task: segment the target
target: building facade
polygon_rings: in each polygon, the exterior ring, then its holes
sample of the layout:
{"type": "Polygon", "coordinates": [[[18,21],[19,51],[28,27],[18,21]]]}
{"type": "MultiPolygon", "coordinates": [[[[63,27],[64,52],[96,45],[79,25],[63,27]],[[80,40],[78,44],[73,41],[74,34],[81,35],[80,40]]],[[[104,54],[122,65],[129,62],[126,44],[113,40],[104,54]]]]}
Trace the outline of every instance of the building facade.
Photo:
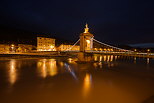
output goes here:
{"type": "Polygon", "coordinates": [[[51,38],[39,37],[37,37],[37,51],[56,51],[55,44],[55,39],[51,38]]]}
{"type": "Polygon", "coordinates": [[[18,44],[18,48],[17,48],[16,52],[28,52],[32,51],[33,47],[33,45],[22,44],[18,44]]]}
{"type": "Polygon", "coordinates": [[[70,50],[70,51],[79,51],[80,50],[80,47],[78,45],[75,45],[74,47],[73,45],[65,45],[65,44],[62,44],[57,48],[58,51],[69,51],[70,50]],[[73,47],[72,46],[73,46],[73,47]]]}
{"type": "Polygon", "coordinates": [[[0,53],[9,53],[11,48],[10,49],[10,45],[6,44],[0,44],[0,53]]]}

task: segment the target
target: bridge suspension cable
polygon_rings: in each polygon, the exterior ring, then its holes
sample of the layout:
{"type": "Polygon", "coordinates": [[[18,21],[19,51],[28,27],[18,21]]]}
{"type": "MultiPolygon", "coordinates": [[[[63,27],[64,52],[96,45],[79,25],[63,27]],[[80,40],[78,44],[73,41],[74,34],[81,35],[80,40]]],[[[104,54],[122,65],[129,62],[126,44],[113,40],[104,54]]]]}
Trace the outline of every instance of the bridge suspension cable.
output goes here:
{"type": "Polygon", "coordinates": [[[119,50],[130,51],[130,50],[123,49],[109,45],[101,42],[93,38],[93,40],[101,44],[109,47],[114,48],[119,50]]]}
{"type": "Polygon", "coordinates": [[[72,49],[80,40],[79,38],[78,40],[75,44],[74,42],[74,45],[67,49],[66,51],[68,51],[72,49]]]}

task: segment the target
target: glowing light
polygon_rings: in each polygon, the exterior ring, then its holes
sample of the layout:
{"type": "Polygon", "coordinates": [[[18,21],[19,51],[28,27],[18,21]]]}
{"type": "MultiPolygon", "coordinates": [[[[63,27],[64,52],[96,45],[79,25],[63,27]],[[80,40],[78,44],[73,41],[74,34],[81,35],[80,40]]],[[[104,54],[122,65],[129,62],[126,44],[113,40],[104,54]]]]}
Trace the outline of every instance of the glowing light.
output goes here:
{"type": "Polygon", "coordinates": [[[108,54],[107,58],[107,62],[111,61],[110,60],[110,56],[108,54]]]}
{"type": "Polygon", "coordinates": [[[99,67],[102,68],[102,62],[98,62],[100,63],[97,65],[101,66],[99,67]]]}
{"type": "Polygon", "coordinates": [[[104,56],[104,61],[108,60],[107,59],[107,56],[105,54],[104,56]]]}
{"type": "Polygon", "coordinates": [[[100,56],[100,61],[102,61],[102,56],[100,56]]]}
{"type": "Polygon", "coordinates": [[[13,84],[16,82],[17,78],[16,64],[16,61],[15,60],[11,60],[10,63],[9,67],[10,65],[9,70],[9,81],[12,85],[13,84]]]}
{"type": "Polygon", "coordinates": [[[96,55],[94,57],[94,61],[97,61],[98,59],[96,55]]]}
{"type": "Polygon", "coordinates": [[[115,56],[115,60],[117,60],[117,56],[115,56]]]}
{"type": "Polygon", "coordinates": [[[16,45],[13,44],[10,46],[14,47],[16,45]]]}
{"type": "Polygon", "coordinates": [[[100,47],[100,51],[103,51],[102,47],[101,49],[100,47]]]}
{"type": "Polygon", "coordinates": [[[134,63],[136,63],[136,59],[138,58],[134,57],[134,63]]]}
{"type": "Polygon", "coordinates": [[[38,71],[40,76],[44,78],[46,78],[48,76],[54,76],[58,73],[56,63],[57,62],[53,59],[48,59],[50,60],[44,59],[40,61],[39,61],[37,65],[38,67],[38,71]]]}
{"type": "Polygon", "coordinates": [[[42,76],[44,79],[47,75],[46,66],[45,61],[43,61],[42,68],[42,76]]]}
{"type": "Polygon", "coordinates": [[[74,60],[71,58],[68,59],[69,63],[70,63],[74,60]]]}
{"type": "Polygon", "coordinates": [[[90,44],[90,40],[86,40],[87,43],[90,44]]]}
{"type": "Polygon", "coordinates": [[[85,97],[88,95],[92,84],[92,76],[88,73],[87,72],[84,78],[83,90],[84,96],[85,97]]]}
{"type": "Polygon", "coordinates": [[[148,52],[150,52],[150,49],[147,49],[148,52]]]}
{"type": "Polygon", "coordinates": [[[138,49],[134,49],[135,53],[137,50],[138,49]]]}
{"type": "Polygon", "coordinates": [[[60,62],[60,66],[63,67],[64,66],[64,62],[60,62]]]}
{"type": "Polygon", "coordinates": [[[52,46],[51,44],[50,48],[54,48],[53,44],[52,46]]]}
{"type": "Polygon", "coordinates": [[[111,55],[111,58],[110,60],[112,63],[113,59],[113,55],[111,55]]]}
{"type": "Polygon", "coordinates": [[[55,76],[57,74],[57,70],[56,61],[51,60],[49,63],[50,63],[49,68],[49,75],[51,76],[55,76]]]}
{"type": "Polygon", "coordinates": [[[97,48],[94,48],[95,51],[97,51],[97,48]]]}
{"type": "Polygon", "coordinates": [[[148,57],[147,59],[147,64],[151,63],[150,62],[150,59],[148,57]]]}
{"type": "Polygon", "coordinates": [[[85,28],[86,26],[84,33],[89,33],[88,23],[87,25],[86,23],[85,28]]]}

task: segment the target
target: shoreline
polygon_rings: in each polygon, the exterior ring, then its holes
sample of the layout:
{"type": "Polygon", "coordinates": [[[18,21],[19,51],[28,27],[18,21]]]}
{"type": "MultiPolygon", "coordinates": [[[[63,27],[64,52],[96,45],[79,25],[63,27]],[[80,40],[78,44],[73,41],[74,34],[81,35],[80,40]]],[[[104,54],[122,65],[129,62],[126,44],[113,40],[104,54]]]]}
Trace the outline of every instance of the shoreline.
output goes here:
{"type": "MultiPolygon", "coordinates": [[[[16,58],[14,59],[19,58],[63,58],[67,57],[65,58],[73,57],[77,57],[77,54],[72,54],[74,53],[70,54],[72,53],[60,54],[57,53],[55,54],[47,53],[49,54],[37,53],[19,53],[21,54],[17,53],[11,53],[9,54],[0,54],[0,59],[5,58],[16,58]]],[[[154,58],[154,55],[145,55],[131,54],[119,54],[121,53],[117,54],[107,54],[109,53],[105,54],[107,53],[101,53],[103,54],[95,53],[97,54],[93,54],[93,56],[96,55],[113,55],[117,56],[115,55],[120,56],[126,56],[127,58],[127,56],[131,57],[146,58],[154,58]]],[[[91,53],[86,53],[89,54],[91,53]]],[[[92,56],[91,54],[90,56],[92,56]]]]}

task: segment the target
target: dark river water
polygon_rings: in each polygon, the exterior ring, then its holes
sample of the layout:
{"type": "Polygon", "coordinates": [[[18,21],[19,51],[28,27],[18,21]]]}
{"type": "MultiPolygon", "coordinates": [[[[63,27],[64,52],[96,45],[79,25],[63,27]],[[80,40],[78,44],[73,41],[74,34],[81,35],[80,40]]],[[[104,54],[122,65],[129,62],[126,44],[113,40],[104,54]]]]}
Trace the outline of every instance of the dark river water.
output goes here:
{"type": "Polygon", "coordinates": [[[98,62],[77,63],[75,58],[25,58],[15,59],[1,58],[0,61],[0,103],[154,103],[154,59],[144,58],[124,57],[120,56],[106,55],[94,55],[93,60],[98,62]]]}

